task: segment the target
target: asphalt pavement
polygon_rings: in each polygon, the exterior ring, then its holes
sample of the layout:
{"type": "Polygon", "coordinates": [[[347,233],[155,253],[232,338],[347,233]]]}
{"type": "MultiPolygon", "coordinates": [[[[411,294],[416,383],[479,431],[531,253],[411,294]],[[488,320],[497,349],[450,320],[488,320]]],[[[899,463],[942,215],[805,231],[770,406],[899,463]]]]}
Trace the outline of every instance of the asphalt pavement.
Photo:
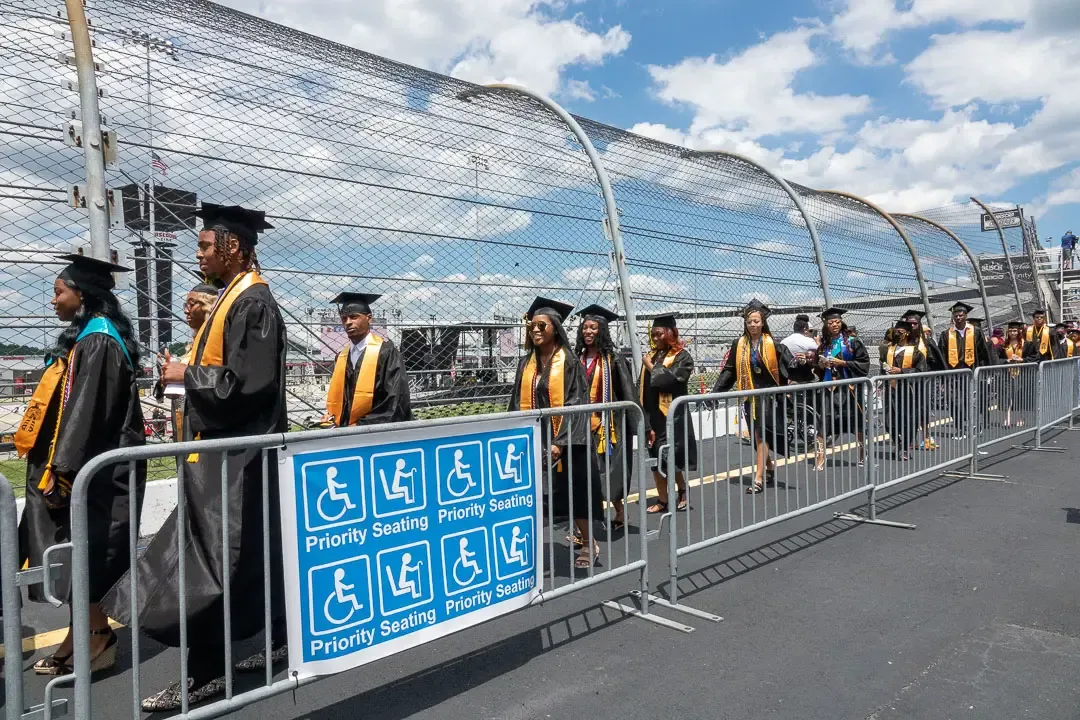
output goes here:
{"type": "MultiPolygon", "coordinates": [[[[1004,442],[980,460],[982,471],[1008,476],[1003,482],[932,476],[896,486],[879,498],[880,518],[916,524],[914,531],[835,520],[834,510],[864,510],[858,497],[730,540],[680,559],[679,592],[685,604],[726,618],[716,624],[657,607],[656,613],[694,626],[689,635],[621,614],[600,604],[615,598],[627,604],[637,578],[623,577],[516,613],[241,710],[229,717],[264,720],[363,718],[398,719],[671,718],[912,719],[959,718],[1080,718],[1080,616],[1075,608],[1080,586],[1074,558],[1080,522],[1080,432],[1060,431],[1043,439],[1066,453],[1023,453],[1004,442]]],[[[859,474],[854,447],[838,448],[824,473],[814,473],[807,458],[779,468],[777,485],[758,497],[744,494],[742,466],[750,457],[731,458],[707,445],[707,465],[692,476],[691,511],[675,520],[701,533],[729,527],[729,519],[777,511],[837,495],[827,488],[855,487],[859,474]]],[[[120,630],[124,648],[117,668],[94,679],[95,718],[129,718],[132,695],[128,633],[120,630]]],[[[143,640],[141,695],[157,690],[177,675],[178,653],[143,640]]],[[[24,624],[27,638],[64,626],[67,612],[28,604],[24,624]]],[[[667,535],[652,535],[653,588],[665,591],[667,535]]],[[[558,583],[572,574],[564,530],[553,535],[558,583]]],[[[940,454],[920,461],[927,467],[962,447],[944,437],[940,454]]],[[[39,701],[45,682],[27,674],[27,697],[39,701]]],[[[885,456],[880,471],[899,478],[905,469],[885,456]]],[[[625,542],[617,543],[610,562],[619,562],[625,542]]],[[[249,642],[235,650],[239,658],[257,645],[249,642]]],[[[634,556],[639,529],[633,528],[629,545],[634,556]]],[[[259,684],[256,678],[237,682],[241,689],[259,684]]],[[[26,652],[27,669],[41,653],[26,652]]],[[[657,530],[658,519],[651,516],[647,530],[657,530]]]]}

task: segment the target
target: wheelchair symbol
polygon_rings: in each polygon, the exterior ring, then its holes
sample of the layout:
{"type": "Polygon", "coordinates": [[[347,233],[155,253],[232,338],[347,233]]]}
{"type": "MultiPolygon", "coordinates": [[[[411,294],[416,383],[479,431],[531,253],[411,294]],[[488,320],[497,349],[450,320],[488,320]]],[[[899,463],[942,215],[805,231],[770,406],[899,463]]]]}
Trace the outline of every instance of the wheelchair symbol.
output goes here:
{"type": "Polygon", "coordinates": [[[363,464],[360,457],[347,457],[303,463],[301,469],[305,525],[308,532],[360,522],[366,518],[366,508],[363,464]]]}
{"type": "Polygon", "coordinates": [[[355,585],[345,583],[345,570],[341,568],[336,568],[333,574],[334,591],[328,595],[323,607],[323,613],[325,618],[334,625],[342,625],[348,622],[356,612],[364,610],[364,606],[354,595],[355,585]],[[336,616],[330,612],[332,605],[340,605],[347,611],[341,616],[336,616]]]}
{"type": "Polygon", "coordinates": [[[438,486],[439,502],[445,504],[452,504],[482,497],[484,493],[485,473],[483,458],[483,444],[479,441],[469,441],[463,443],[438,446],[436,450],[436,462],[439,481],[438,486]]]}
{"type": "Polygon", "coordinates": [[[320,493],[317,499],[316,508],[320,516],[328,522],[334,522],[344,516],[347,511],[355,509],[356,506],[345,491],[347,487],[345,483],[340,483],[335,481],[339,470],[332,466],[327,471],[326,476],[327,488],[320,493]],[[330,500],[342,503],[340,511],[332,515],[324,510],[324,502],[328,496],[330,500]]]}
{"type": "Polygon", "coordinates": [[[487,533],[483,527],[465,531],[442,537],[443,582],[446,595],[450,596],[488,584],[491,580],[489,541],[487,533]]]}

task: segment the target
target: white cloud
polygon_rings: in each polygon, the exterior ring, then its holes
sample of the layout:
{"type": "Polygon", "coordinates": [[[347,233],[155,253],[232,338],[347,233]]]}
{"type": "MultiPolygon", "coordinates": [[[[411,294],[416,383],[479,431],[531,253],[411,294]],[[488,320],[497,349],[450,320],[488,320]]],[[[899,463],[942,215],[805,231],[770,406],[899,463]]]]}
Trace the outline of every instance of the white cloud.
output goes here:
{"type": "Polygon", "coordinates": [[[510,81],[521,83],[543,93],[554,93],[562,87],[562,75],[568,67],[595,65],[626,50],[631,35],[617,25],[598,31],[590,30],[579,16],[562,17],[569,3],[557,0],[368,0],[359,3],[348,0],[227,0],[228,5],[307,32],[400,61],[477,82],[510,81]]]}
{"type": "Polygon", "coordinates": [[[566,97],[572,99],[576,99],[591,102],[595,100],[596,94],[587,81],[584,81],[571,79],[566,82],[566,87],[562,94],[566,97]]]}
{"type": "Polygon", "coordinates": [[[822,95],[794,90],[793,84],[797,74],[816,65],[821,60],[810,44],[822,32],[817,28],[802,27],[774,35],[728,59],[689,57],[671,66],[648,66],[657,96],[666,102],[689,106],[696,111],[690,135],[703,135],[710,130],[738,131],[747,137],[754,138],[792,132],[830,132],[842,130],[849,118],[866,112],[870,106],[869,97],[849,95],[822,95]]]}
{"type": "Polygon", "coordinates": [[[412,266],[416,268],[425,268],[433,266],[436,262],[436,259],[432,255],[424,254],[419,256],[412,262],[412,266]]]}

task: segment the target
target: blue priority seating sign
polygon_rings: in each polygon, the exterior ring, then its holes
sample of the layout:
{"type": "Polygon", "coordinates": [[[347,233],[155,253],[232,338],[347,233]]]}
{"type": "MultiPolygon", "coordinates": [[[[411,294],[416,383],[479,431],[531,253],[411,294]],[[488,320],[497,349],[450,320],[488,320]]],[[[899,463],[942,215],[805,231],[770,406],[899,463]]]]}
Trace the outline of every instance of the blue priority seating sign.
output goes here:
{"type": "Polygon", "coordinates": [[[290,444],[280,455],[280,495],[291,670],[305,676],[338,672],[385,657],[526,606],[538,596],[543,571],[539,428],[535,420],[489,420],[453,426],[383,432],[290,444]]]}

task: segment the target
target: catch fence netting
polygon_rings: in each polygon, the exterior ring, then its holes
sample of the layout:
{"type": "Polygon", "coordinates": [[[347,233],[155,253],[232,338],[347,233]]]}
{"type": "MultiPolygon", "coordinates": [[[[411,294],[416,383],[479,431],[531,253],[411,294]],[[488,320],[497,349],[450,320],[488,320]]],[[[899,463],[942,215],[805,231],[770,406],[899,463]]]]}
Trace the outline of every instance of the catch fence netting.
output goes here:
{"type": "MultiPolygon", "coordinates": [[[[523,312],[538,293],[580,307],[596,302],[622,314],[617,269],[596,173],[578,139],[554,113],[521,93],[494,91],[365,53],[201,1],[97,0],[88,4],[104,123],[117,137],[117,162],[106,170],[113,203],[111,244],[120,261],[137,270],[123,278],[117,294],[137,324],[147,360],[145,386],[153,384],[152,354],[166,347],[181,352],[192,337],[182,313],[185,294],[200,278],[194,256],[195,208],[204,201],[264,209],[275,228],[262,235],[257,255],[289,326],[288,395],[290,418],[298,424],[321,415],[331,363],[346,341],[331,300],[340,290],[376,293],[374,326],[401,348],[419,415],[480,413],[504,407],[523,347],[523,312]]],[[[726,153],[696,153],[579,117],[610,178],[620,217],[630,288],[643,337],[652,316],[674,312],[702,374],[694,390],[716,371],[741,327],[740,309],[753,297],[772,305],[771,329],[785,337],[799,312],[817,319],[825,298],[807,221],[785,189],[752,161],[726,153]]],[[[0,385],[3,389],[0,435],[10,433],[40,372],[42,355],[61,329],[48,305],[60,254],[88,246],[87,210],[70,206],[69,188],[85,181],[83,150],[64,139],[79,130],[68,20],[44,0],[12,0],[0,6],[0,213],[0,385]]],[[[879,213],[858,201],[794,185],[819,236],[833,303],[852,308],[847,318],[869,344],[878,342],[900,310],[922,305],[912,259],[900,237],[879,213]]],[[[958,292],[972,294],[970,266],[946,234],[902,220],[920,255],[935,309],[958,292]]],[[[932,216],[965,238],[979,255],[995,252],[968,206],[932,216]]],[[[622,319],[612,327],[619,346],[630,345],[622,319]]],[[[147,393],[147,415],[165,414],[147,393]]]]}

